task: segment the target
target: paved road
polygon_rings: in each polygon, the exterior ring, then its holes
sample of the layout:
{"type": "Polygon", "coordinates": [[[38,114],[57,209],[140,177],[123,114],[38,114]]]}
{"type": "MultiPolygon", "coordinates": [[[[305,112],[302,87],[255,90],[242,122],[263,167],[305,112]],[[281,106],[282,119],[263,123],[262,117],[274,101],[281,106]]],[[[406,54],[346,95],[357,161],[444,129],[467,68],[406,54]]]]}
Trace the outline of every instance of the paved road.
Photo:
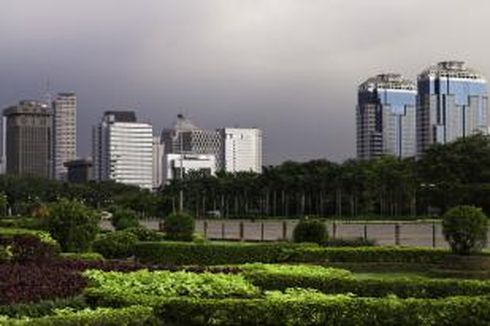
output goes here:
{"type": "MultiPolygon", "coordinates": [[[[373,239],[380,245],[396,245],[397,227],[399,231],[398,244],[406,246],[419,246],[432,247],[435,243],[435,247],[448,248],[442,234],[440,222],[386,222],[368,223],[355,221],[351,222],[339,221],[334,224],[331,222],[326,222],[331,238],[335,232],[335,238],[349,238],[364,237],[366,234],[368,238],[373,239]]],[[[196,223],[196,232],[203,234],[206,238],[214,240],[240,240],[240,235],[243,234],[243,240],[248,241],[274,241],[284,239],[283,235],[285,234],[287,239],[291,239],[293,230],[298,221],[293,220],[199,220],[196,223]]],[[[149,229],[158,230],[159,220],[145,220],[141,223],[149,229]]],[[[104,221],[102,227],[109,229],[111,228],[109,221],[104,221]]]]}

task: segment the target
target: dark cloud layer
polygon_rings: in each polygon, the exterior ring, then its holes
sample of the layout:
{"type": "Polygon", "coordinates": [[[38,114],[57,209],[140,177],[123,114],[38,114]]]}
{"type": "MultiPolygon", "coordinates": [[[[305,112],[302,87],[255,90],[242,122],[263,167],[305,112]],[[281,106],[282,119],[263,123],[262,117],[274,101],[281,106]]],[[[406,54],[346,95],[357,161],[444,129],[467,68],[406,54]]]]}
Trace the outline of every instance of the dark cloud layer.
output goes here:
{"type": "Polygon", "coordinates": [[[201,126],[211,128],[223,126],[258,126],[265,131],[266,163],[278,163],[286,159],[303,160],[324,157],[341,161],[355,154],[355,115],[356,85],[370,75],[385,71],[400,72],[412,78],[429,64],[446,59],[461,59],[490,75],[490,56],[486,32],[490,26],[490,2],[483,0],[460,1],[456,0],[229,0],[2,0],[0,4],[0,105],[5,106],[20,99],[42,97],[48,76],[54,91],[76,91],[79,97],[78,132],[80,155],[90,155],[90,126],[96,122],[104,109],[135,108],[140,118],[152,121],[157,131],[170,125],[179,111],[185,112],[201,126]]]}

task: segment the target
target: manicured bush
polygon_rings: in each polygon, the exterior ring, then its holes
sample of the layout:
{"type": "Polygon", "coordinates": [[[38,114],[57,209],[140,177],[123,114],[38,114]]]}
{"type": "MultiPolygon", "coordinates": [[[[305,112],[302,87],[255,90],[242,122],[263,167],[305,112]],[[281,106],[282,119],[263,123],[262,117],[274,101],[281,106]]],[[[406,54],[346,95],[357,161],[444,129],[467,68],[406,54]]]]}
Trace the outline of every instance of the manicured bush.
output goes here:
{"type": "Polygon", "coordinates": [[[100,217],[98,213],[80,202],[75,200],[62,199],[50,206],[47,221],[47,225],[50,233],[59,243],[63,251],[74,252],[83,252],[89,250],[99,231],[99,225],[100,217]]]}
{"type": "Polygon", "coordinates": [[[164,221],[164,231],[166,235],[167,239],[175,241],[192,241],[195,227],[195,221],[194,217],[189,214],[180,212],[182,213],[174,213],[167,216],[164,221]]]}
{"type": "Polygon", "coordinates": [[[82,261],[100,261],[104,260],[104,258],[100,253],[94,252],[88,252],[84,253],[61,253],[61,258],[69,260],[82,261]]]}
{"type": "Polygon", "coordinates": [[[18,228],[38,230],[42,230],[46,227],[45,220],[41,218],[23,217],[14,217],[10,218],[0,218],[0,228],[18,228]]]}
{"type": "Polygon", "coordinates": [[[488,219],[481,209],[471,206],[459,206],[447,211],[444,215],[442,225],[443,229],[443,233],[451,248],[454,253],[462,255],[468,255],[472,253],[478,252],[485,247],[487,241],[488,223],[488,219]]]}
{"type": "MultiPolygon", "coordinates": [[[[330,262],[371,263],[400,263],[439,264],[444,263],[451,252],[442,249],[407,247],[320,247],[313,244],[302,245],[282,243],[264,244],[220,243],[204,243],[166,242],[140,242],[135,245],[135,257],[144,263],[152,263],[182,265],[204,265],[241,264],[259,262],[263,263],[296,262],[325,264],[330,262]]],[[[481,254],[488,256],[486,252],[481,254]]]]}
{"type": "Polygon", "coordinates": [[[445,326],[488,325],[490,321],[490,297],[458,297],[439,299],[400,299],[395,297],[381,298],[359,298],[347,295],[325,295],[309,291],[292,290],[285,294],[277,293],[269,293],[265,299],[207,299],[195,300],[183,298],[168,299],[157,305],[154,309],[160,320],[167,324],[174,325],[252,325],[277,326],[282,325],[313,326],[335,325],[350,326],[362,326],[366,325],[379,326],[413,326],[417,325],[426,326],[432,325],[445,326]]]}
{"type": "Polygon", "coordinates": [[[256,297],[260,294],[260,290],[244,279],[241,275],[213,273],[194,273],[183,271],[176,272],[162,271],[151,271],[143,270],[129,273],[113,272],[104,272],[97,270],[88,270],[83,273],[89,283],[89,287],[85,292],[92,293],[87,297],[100,297],[104,300],[111,298],[118,298],[119,301],[131,304],[138,302],[147,304],[167,297],[177,297],[181,296],[197,298],[233,298],[256,297]]]}
{"type": "Polygon", "coordinates": [[[320,244],[328,239],[328,235],[327,228],[324,222],[317,220],[302,219],[296,226],[293,231],[293,236],[294,242],[300,243],[303,242],[308,242],[320,244]]]}
{"type": "Polygon", "coordinates": [[[125,231],[116,231],[108,233],[101,234],[97,240],[95,240],[92,246],[94,251],[102,254],[105,258],[109,259],[124,258],[131,257],[133,254],[135,245],[137,241],[137,237],[133,233],[125,231]]]}
{"type": "Polygon", "coordinates": [[[76,326],[80,325],[103,326],[113,326],[130,325],[134,326],[153,325],[157,325],[153,317],[152,309],[148,307],[135,306],[118,309],[102,308],[93,309],[85,309],[77,311],[70,309],[62,309],[55,311],[54,315],[31,319],[0,319],[0,323],[3,325],[22,326],[26,325],[47,326],[76,326]]]}
{"type": "Polygon", "coordinates": [[[0,228],[0,238],[5,238],[12,237],[16,235],[30,235],[34,236],[38,238],[43,242],[54,245],[57,245],[57,243],[48,232],[37,230],[26,229],[18,228],[0,228]]]}
{"type": "Polygon", "coordinates": [[[70,308],[80,310],[88,307],[83,296],[75,296],[77,297],[41,301],[37,303],[25,303],[6,305],[0,305],[0,316],[6,316],[14,318],[27,317],[33,318],[53,314],[55,309],[66,308],[70,308]]]}
{"type": "Polygon", "coordinates": [[[125,229],[126,232],[129,232],[133,234],[137,237],[138,241],[161,241],[165,239],[165,235],[163,233],[152,230],[150,230],[142,226],[137,226],[139,227],[133,227],[125,229]]]}
{"type": "Polygon", "coordinates": [[[111,218],[111,222],[116,230],[123,230],[129,228],[137,227],[140,225],[138,220],[137,213],[129,209],[121,208],[122,207],[117,207],[111,210],[112,217],[111,218]]]}
{"type": "Polygon", "coordinates": [[[345,238],[341,238],[329,239],[321,243],[322,246],[331,247],[362,247],[375,246],[377,242],[373,239],[366,239],[362,237],[357,237],[359,238],[351,238],[353,239],[345,238]]]}
{"type": "Polygon", "coordinates": [[[6,248],[6,255],[1,260],[6,260],[12,262],[41,262],[57,258],[58,257],[59,251],[59,247],[49,242],[42,241],[38,236],[31,234],[17,234],[19,235],[7,236],[0,236],[0,247],[6,248]]]}
{"type": "Polygon", "coordinates": [[[382,297],[392,294],[404,298],[412,297],[423,298],[435,298],[462,295],[471,296],[490,295],[490,281],[443,279],[434,279],[418,277],[401,277],[387,278],[379,277],[359,278],[347,271],[340,269],[326,268],[318,266],[298,265],[273,265],[254,264],[242,266],[243,273],[247,279],[264,290],[283,290],[297,287],[314,289],[329,294],[340,294],[351,293],[364,297],[382,297]]]}

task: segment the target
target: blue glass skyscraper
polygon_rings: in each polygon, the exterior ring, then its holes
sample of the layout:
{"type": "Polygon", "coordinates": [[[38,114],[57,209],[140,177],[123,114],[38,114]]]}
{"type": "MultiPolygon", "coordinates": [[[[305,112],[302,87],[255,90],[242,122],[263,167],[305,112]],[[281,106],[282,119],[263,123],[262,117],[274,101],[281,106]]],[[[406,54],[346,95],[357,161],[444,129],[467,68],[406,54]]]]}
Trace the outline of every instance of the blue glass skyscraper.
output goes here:
{"type": "Polygon", "coordinates": [[[357,123],[357,157],[363,159],[368,159],[388,154],[401,158],[414,156],[416,152],[416,116],[416,86],[412,81],[405,79],[399,74],[381,74],[367,80],[358,87],[357,123]]]}
{"type": "Polygon", "coordinates": [[[418,78],[417,117],[417,150],[420,154],[430,145],[436,143],[446,143],[477,132],[487,134],[489,123],[487,88],[487,82],[484,76],[475,70],[464,67],[464,62],[458,61],[445,61],[429,68],[420,74],[418,78]]]}

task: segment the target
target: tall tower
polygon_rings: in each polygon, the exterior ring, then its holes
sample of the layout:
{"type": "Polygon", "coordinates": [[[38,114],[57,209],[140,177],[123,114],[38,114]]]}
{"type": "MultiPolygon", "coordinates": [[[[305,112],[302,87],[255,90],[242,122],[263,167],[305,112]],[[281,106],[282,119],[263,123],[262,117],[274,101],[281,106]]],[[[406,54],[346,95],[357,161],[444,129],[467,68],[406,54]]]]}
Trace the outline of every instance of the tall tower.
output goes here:
{"type": "Polygon", "coordinates": [[[222,141],[222,153],[221,162],[223,162],[223,167],[224,171],[233,173],[236,172],[251,172],[262,173],[262,130],[255,128],[223,128],[219,130],[222,141]]]}
{"type": "Polygon", "coordinates": [[[106,111],[100,123],[93,128],[93,153],[94,175],[95,179],[99,181],[110,180],[125,184],[138,186],[142,188],[152,189],[153,185],[153,132],[152,125],[148,123],[138,122],[134,111],[106,111]]]}
{"type": "Polygon", "coordinates": [[[51,177],[52,167],[52,147],[52,111],[46,104],[36,101],[22,101],[17,105],[6,109],[2,112],[6,118],[6,146],[7,164],[6,171],[8,174],[21,175],[27,175],[47,178],[51,177]]]}
{"type": "Polygon", "coordinates": [[[477,132],[488,134],[489,120],[487,86],[487,82],[484,76],[476,70],[465,67],[464,61],[444,61],[423,71],[418,77],[417,118],[417,150],[419,155],[433,143],[447,143],[477,132]]]}
{"type": "Polygon", "coordinates": [[[401,158],[414,156],[416,152],[416,139],[415,135],[416,125],[416,88],[413,82],[402,77],[402,75],[389,73],[390,74],[381,74],[367,80],[358,87],[358,103],[356,112],[357,128],[357,157],[363,159],[369,159],[385,154],[389,154],[401,158]]]}
{"type": "Polygon", "coordinates": [[[66,179],[67,171],[67,167],[63,164],[76,159],[76,115],[77,101],[75,93],[59,93],[52,103],[54,116],[53,117],[53,176],[60,181],[66,179]]]}

